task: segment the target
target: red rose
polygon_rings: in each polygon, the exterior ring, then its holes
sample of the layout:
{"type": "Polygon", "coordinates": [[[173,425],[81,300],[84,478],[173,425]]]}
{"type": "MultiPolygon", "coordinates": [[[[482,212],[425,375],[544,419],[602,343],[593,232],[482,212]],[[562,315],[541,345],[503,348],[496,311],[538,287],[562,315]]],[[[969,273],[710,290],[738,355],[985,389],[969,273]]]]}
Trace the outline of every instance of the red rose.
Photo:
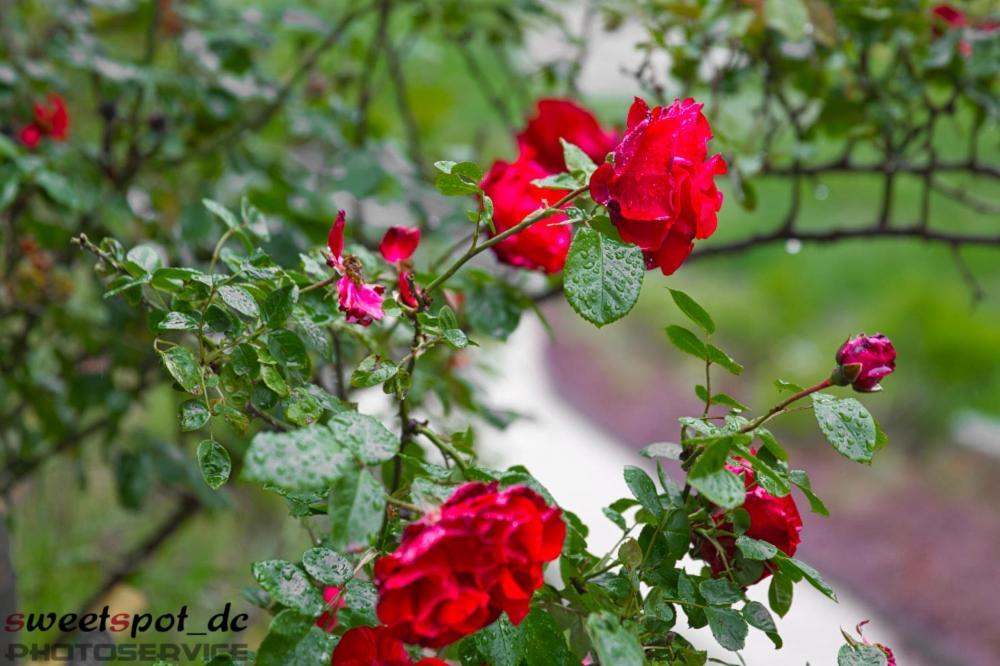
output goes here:
{"type": "Polygon", "coordinates": [[[722,155],[708,156],[706,147],[712,133],[700,105],[689,99],[677,101],[668,108],[656,107],[651,110],[642,99],[636,98],[629,112],[626,133],[614,152],[614,164],[602,163],[591,177],[590,188],[593,199],[607,207],[612,221],[625,241],[636,244],[644,250],[648,269],[658,265],[664,274],[672,274],[693,250],[693,240],[711,237],[717,227],[717,213],[722,203],[722,195],[715,186],[714,177],[727,171],[722,155]]]}
{"type": "Polygon", "coordinates": [[[35,124],[42,133],[57,141],[63,141],[68,137],[69,121],[69,115],[63,98],[55,93],[50,93],[47,99],[47,104],[36,102],[34,106],[34,112],[35,124]]]}
{"type": "Polygon", "coordinates": [[[325,631],[330,632],[334,631],[337,625],[337,611],[345,606],[345,601],[338,588],[334,586],[326,586],[322,592],[325,603],[329,609],[323,612],[316,621],[316,625],[325,631]],[[337,604],[331,606],[335,599],[337,604]]]}
{"type": "Polygon", "coordinates": [[[523,485],[498,490],[498,484],[464,483],[439,510],[408,526],[396,551],[376,562],[374,579],[379,591],[378,617],[405,641],[436,648],[447,645],[492,623],[505,611],[513,624],[519,624],[529,611],[530,600],[535,590],[543,585],[543,565],[559,556],[566,532],[560,509],[548,506],[538,494],[523,485]]]}
{"type": "Polygon", "coordinates": [[[403,643],[387,627],[356,627],[346,632],[332,654],[332,666],[448,666],[446,662],[435,658],[427,658],[414,662],[407,652],[403,643]]]}
{"type": "Polygon", "coordinates": [[[932,8],[931,13],[944,21],[951,27],[962,27],[968,24],[967,16],[961,11],[949,4],[938,4],[932,8]]]}
{"type": "MultiPolygon", "coordinates": [[[[554,203],[566,195],[568,191],[544,189],[533,186],[531,181],[551,175],[541,165],[522,155],[513,163],[498,161],[494,163],[481,183],[482,190],[494,201],[494,224],[498,233],[516,226],[528,215],[545,206],[544,202],[554,203]]],[[[553,273],[563,269],[571,239],[571,230],[569,225],[555,225],[568,218],[562,214],[556,214],[537,222],[526,229],[491,247],[500,261],[518,267],[553,273]]]]}
{"type": "Polygon", "coordinates": [[[543,99],[537,102],[537,112],[517,138],[520,153],[534,160],[551,174],[566,171],[563,149],[560,138],[579,147],[597,164],[603,162],[608,152],[612,150],[617,140],[615,133],[605,131],[592,113],[569,100],[561,99],[543,99]]]}
{"type": "MultiPolygon", "coordinates": [[[[747,463],[741,462],[740,466],[726,465],[730,470],[743,476],[747,491],[742,508],[749,512],[750,524],[745,536],[770,543],[789,556],[794,555],[800,542],[802,520],[791,494],[777,499],[755,483],[754,473],[747,463]]],[[[714,544],[706,540],[702,542],[700,555],[708,564],[717,576],[726,570],[726,563],[732,564],[736,553],[735,538],[727,536],[716,537],[725,554],[725,561],[714,544]]],[[[719,510],[712,517],[714,523],[719,526],[725,522],[725,511],[719,510]]],[[[757,582],[771,575],[773,565],[765,564],[765,568],[757,582]]],[[[731,523],[726,525],[731,529],[731,523]]]]}
{"type": "Polygon", "coordinates": [[[881,390],[880,380],[894,371],[896,354],[894,347],[890,339],[880,334],[869,336],[861,334],[849,339],[841,346],[836,355],[836,360],[839,366],[839,374],[845,378],[844,385],[849,380],[855,390],[861,392],[875,392],[881,390]]]}
{"type": "Polygon", "coordinates": [[[380,251],[387,262],[394,263],[409,259],[415,251],[419,243],[421,234],[420,229],[401,226],[392,226],[386,232],[379,246],[380,251]]]}

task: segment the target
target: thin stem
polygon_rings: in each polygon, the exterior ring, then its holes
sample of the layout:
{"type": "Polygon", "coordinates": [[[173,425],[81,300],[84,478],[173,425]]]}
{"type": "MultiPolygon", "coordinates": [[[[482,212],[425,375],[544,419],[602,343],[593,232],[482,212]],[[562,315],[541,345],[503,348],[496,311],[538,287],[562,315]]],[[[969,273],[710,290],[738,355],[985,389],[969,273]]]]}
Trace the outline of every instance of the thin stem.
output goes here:
{"type": "Polygon", "coordinates": [[[300,294],[323,288],[332,284],[340,278],[340,276],[336,274],[335,275],[315,283],[305,286],[300,289],[300,294]]]}
{"type": "Polygon", "coordinates": [[[447,269],[424,288],[429,295],[458,271],[462,266],[474,257],[489,248],[501,242],[507,238],[526,229],[556,210],[575,199],[588,190],[588,186],[582,186],[566,195],[554,204],[546,208],[540,209],[529,215],[516,225],[477,245],[472,246],[447,269]]]}
{"type": "Polygon", "coordinates": [[[832,380],[828,378],[813,386],[802,390],[790,396],[770,409],[763,415],[752,421],[738,432],[743,433],[747,433],[755,430],[773,418],[784,412],[787,407],[793,403],[816,392],[826,388],[832,385],[832,380]]]}
{"type": "Polygon", "coordinates": [[[446,442],[435,433],[422,424],[416,424],[413,429],[414,432],[421,434],[434,444],[446,458],[451,458],[463,473],[463,475],[467,475],[468,470],[468,466],[456,449],[446,442]]]}

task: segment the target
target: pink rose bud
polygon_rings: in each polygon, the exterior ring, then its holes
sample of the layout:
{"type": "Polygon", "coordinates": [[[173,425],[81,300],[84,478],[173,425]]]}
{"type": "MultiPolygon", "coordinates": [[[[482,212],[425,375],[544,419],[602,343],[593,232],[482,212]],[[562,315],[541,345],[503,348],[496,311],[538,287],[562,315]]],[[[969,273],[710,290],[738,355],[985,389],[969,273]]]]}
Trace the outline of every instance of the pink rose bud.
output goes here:
{"type": "Polygon", "coordinates": [[[833,372],[832,383],[843,386],[850,385],[858,392],[875,392],[881,390],[880,380],[894,371],[896,352],[890,339],[880,333],[870,336],[860,334],[847,340],[836,353],[837,369],[833,372]]]}

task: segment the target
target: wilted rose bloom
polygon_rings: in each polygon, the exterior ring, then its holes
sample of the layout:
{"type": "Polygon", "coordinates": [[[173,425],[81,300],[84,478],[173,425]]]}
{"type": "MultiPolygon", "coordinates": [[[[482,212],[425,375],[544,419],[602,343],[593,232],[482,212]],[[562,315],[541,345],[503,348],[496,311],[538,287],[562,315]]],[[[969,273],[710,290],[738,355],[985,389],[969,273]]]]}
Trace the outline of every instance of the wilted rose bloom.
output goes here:
{"type": "Polygon", "coordinates": [[[346,315],[347,322],[368,326],[375,320],[383,319],[382,301],[384,286],[368,284],[363,280],[363,267],[356,257],[343,255],[344,240],[345,212],[341,209],[329,232],[327,242],[329,253],[327,264],[343,276],[337,283],[339,307],[346,315]]]}
{"type": "Polygon", "coordinates": [[[530,600],[535,590],[543,585],[543,565],[560,555],[566,532],[560,508],[548,506],[542,497],[527,487],[517,486],[499,490],[497,483],[472,482],[459,487],[438,511],[410,524],[405,530],[399,548],[376,563],[374,579],[379,592],[377,611],[380,620],[405,641],[436,648],[447,645],[492,623],[505,611],[513,624],[519,624],[528,613],[530,600]]]}
{"type": "Polygon", "coordinates": [[[605,131],[591,112],[569,100],[549,98],[538,101],[536,115],[530,119],[525,129],[517,137],[520,153],[534,160],[550,173],[558,173],[566,170],[563,148],[560,138],[577,146],[596,163],[600,164],[615,145],[618,136],[613,132],[605,131]]]}
{"type": "MultiPolygon", "coordinates": [[[[750,524],[745,536],[770,543],[789,556],[794,555],[800,542],[801,518],[794,500],[790,494],[779,498],[773,496],[756,483],[753,471],[746,462],[742,462],[739,466],[727,465],[728,469],[742,476],[747,490],[742,508],[749,512],[750,524]]],[[[735,538],[727,536],[721,536],[716,539],[724,550],[725,563],[721,554],[711,542],[703,540],[700,552],[701,558],[707,562],[716,576],[725,571],[727,561],[731,566],[736,553],[735,538]]],[[[719,510],[712,517],[714,524],[721,525],[725,520],[725,511],[719,510]]],[[[771,575],[772,565],[765,563],[765,568],[757,582],[771,575]]]]}
{"type": "Polygon", "coordinates": [[[841,346],[836,355],[836,359],[841,373],[848,379],[855,377],[851,382],[852,387],[858,392],[873,392],[881,390],[880,380],[894,371],[896,354],[894,347],[890,339],[880,333],[870,336],[860,334],[849,339],[841,346]],[[846,366],[861,366],[859,368],[846,366]]]}
{"type": "MultiPolygon", "coordinates": [[[[550,175],[541,165],[521,155],[514,163],[498,161],[493,164],[481,183],[481,187],[494,203],[494,224],[498,233],[514,227],[526,217],[545,205],[542,201],[554,203],[566,195],[568,191],[537,188],[531,182],[550,175]]],[[[560,271],[564,266],[572,234],[569,225],[556,225],[568,218],[562,214],[556,214],[539,221],[522,231],[491,247],[500,261],[518,267],[553,273],[560,271]]]]}
{"type": "Polygon", "coordinates": [[[406,305],[412,308],[417,308],[419,305],[418,295],[420,290],[415,283],[412,271],[401,271],[399,277],[398,284],[400,300],[406,305]]]}
{"type": "Polygon", "coordinates": [[[337,611],[345,606],[345,601],[338,588],[334,586],[327,586],[322,591],[324,602],[329,608],[320,615],[315,624],[326,632],[333,632],[337,625],[337,611]],[[331,606],[335,599],[337,600],[335,605],[331,606]]]}
{"type": "Polygon", "coordinates": [[[403,643],[386,627],[357,627],[345,632],[333,653],[331,666],[447,666],[446,662],[435,658],[427,658],[414,662],[407,652],[403,643]]]}
{"type": "Polygon", "coordinates": [[[639,246],[645,253],[647,268],[659,267],[667,275],[677,270],[693,249],[694,240],[709,238],[717,228],[717,214],[723,199],[714,182],[715,176],[726,173],[726,164],[720,154],[708,158],[707,143],[711,136],[711,129],[698,104],[691,99],[676,102],[667,108],[656,107],[651,110],[642,99],[636,98],[628,114],[626,134],[614,151],[614,164],[604,163],[594,173],[589,184],[593,199],[607,207],[612,221],[625,241],[639,246]]]}
{"type": "Polygon", "coordinates": [[[394,263],[409,259],[415,251],[419,243],[421,234],[420,229],[402,226],[392,226],[385,233],[379,247],[381,253],[387,262],[394,263]]]}
{"type": "Polygon", "coordinates": [[[384,314],[382,306],[384,287],[380,285],[369,285],[352,276],[350,272],[338,281],[339,309],[345,313],[347,322],[359,324],[367,327],[375,320],[383,319],[384,314]]]}

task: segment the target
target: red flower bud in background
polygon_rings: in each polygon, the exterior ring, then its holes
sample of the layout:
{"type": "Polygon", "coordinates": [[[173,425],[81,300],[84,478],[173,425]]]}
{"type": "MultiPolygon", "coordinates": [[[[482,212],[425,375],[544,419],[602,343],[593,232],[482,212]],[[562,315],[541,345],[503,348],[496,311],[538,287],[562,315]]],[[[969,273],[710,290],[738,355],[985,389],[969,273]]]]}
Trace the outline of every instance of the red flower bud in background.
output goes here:
{"type": "Polygon", "coordinates": [[[57,141],[64,141],[68,137],[69,123],[69,115],[63,98],[59,94],[49,93],[46,105],[39,102],[34,103],[34,111],[35,123],[45,135],[57,141]]]}
{"type": "Polygon", "coordinates": [[[626,133],[614,152],[614,164],[602,163],[591,177],[590,190],[594,200],[608,207],[611,220],[625,241],[635,244],[645,251],[647,268],[659,267],[666,276],[677,270],[693,249],[693,240],[711,237],[717,227],[717,213],[722,204],[722,195],[715,186],[714,176],[726,173],[726,164],[720,154],[708,158],[707,143],[711,136],[711,129],[698,104],[691,99],[676,102],[667,108],[656,107],[651,110],[642,99],[636,98],[629,112],[626,133]]]}
{"type": "Polygon", "coordinates": [[[323,612],[317,619],[315,624],[326,632],[333,632],[337,625],[337,611],[345,606],[345,602],[339,588],[332,586],[326,586],[322,592],[325,604],[330,608],[323,612]],[[331,605],[336,599],[336,604],[332,606],[331,605]]]}
{"type": "Polygon", "coordinates": [[[849,339],[841,346],[836,355],[838,366],[834,373],[833,383],[840,385],[851,385],[858,392],[875,392],[881,390],[880,380],[894,371],[896,352],[890,339],[880,334],[869,336],[860,334],[849,339]]]}
{"type": "MultiPolygon", "coordinates": [[[[941,37],[945,31],[940,23],[946,24],[949,30],[962,29],[970,27],[969,17],[963,12],[950,4],[942,3],[933,7],[930,14],[941,20],[931,26],[932,35],[936,38],[941,37]]],[[[987,36],[1000,29],[1000,22],[988,19],[971,25],[972,29],[987,36]]],[[[973,44],[967,39],[963,38],[958,41],[958,52],[965,58],[971,57],[973,50],[973,44]]]]}
{"type": "Polygon", "coordinates": [[[30,150],[34,150],[40,142],[43,135],[41,130],[35,124],[31,124],[24,127],[19,134],[19,139],[24,146],[30,150]]]}
{"type": "MultiPolygon", "coordinates": [[[[794,555],[801,540],[800,535],[802,520],[791,494],[779,498],[775,497],[756,484],[754,474],[748,463],[742,460],[739,466],[727,465],[727,468],[743,477],[747,490],[742,508],[750,515],[750,525],[745,536],[770,543],[789,556],[794,555]]],[[[723,550],[722,554],[708,539],[702,542],[700,553],[702,559],[708,563],[714,574],[718,575],[725,571],[727,563],[731,566],[736,553],[735,539],[730,536],[722,536],[715,538],[723,550]]],[[[719,510],[711,518],[716,525],[724,525],[725,511],[719,510]]],[[[765,568],[757,582],[771,575],[773,566],[765,563],[765,568]]]]}
{"type": "Polygon", "coordinates": [[[394,263],[409,259],[415,251],[420,241],[421,229],[402,226],[392,226],[386,232],[379,246],[380,251],[387,262],[394,263]]]}
{"type": "MultiPolygon", "coordinates": [[[[496,160],[482,181],[481,188],[494,202],[494,224],[497,232],[502,232],[515,226],[530,214],[543,207],[545,201],[554,203],[569,193],[563,190],[542,189],[531,185],[532,181],[551,175],[542,166],[522,155],[514,164],[496,160]]],[[[572,232],[568,225],[555,225],[567,219],[564,214],[556,214],[537,222],[526,229],[491,247],[500,261],[518,267],[552,273],[562,270],[570,244],[572,232]]]]}
{"type": "Polygon", "coordinates": [[[497,483],[471,482],[459,487],[437,512],[407,526],[399,548],[376,562],[374,579],[379,592],[377,611],[380,620],[407,642],[436,647],[447,645],[492,623],[505,611],[515,626],[528,614],[531,596],[543,583],[542,571],[545,563],[560,555],[566,532],[560,508],[548,506],[542,497],[527,487],[517,486],[499,490],[497,483]]]}
{"type": "Polygon", "coordinates": [[[374,321],[383,318],[382,302],[383,286],[368,284],[364,281],[363,268],[360,261],[352,255],[343,256],[345,219],[345,212],[341,209],[329,232],[327,242],[329,253],[327,264],[343,276],[337,283],[339,307],[346,315],[347,322],[368,326],[374,321]]]}
{"type": "Polygon", "coordinates": [[[573,102],[565,99],[543,99],[538,101],[536,115],[530,119],[525,129],[517,137],[520,154],[534,160],[550,173],[558,173],[566,170],[563,148],[560,138],[577,146],[596,163],[600,164],[614,147],[617,137],[615,133],[604,130],[592,113],[573,102]]]}
{"type": "Polygon", "coordinates": [[[356,627],[346,632],[333,652],[331,666],[447,666],[446,662],[435,658],[427,658],[414,662],[407,652],[403,643],[386,627],[356,627]]]}

